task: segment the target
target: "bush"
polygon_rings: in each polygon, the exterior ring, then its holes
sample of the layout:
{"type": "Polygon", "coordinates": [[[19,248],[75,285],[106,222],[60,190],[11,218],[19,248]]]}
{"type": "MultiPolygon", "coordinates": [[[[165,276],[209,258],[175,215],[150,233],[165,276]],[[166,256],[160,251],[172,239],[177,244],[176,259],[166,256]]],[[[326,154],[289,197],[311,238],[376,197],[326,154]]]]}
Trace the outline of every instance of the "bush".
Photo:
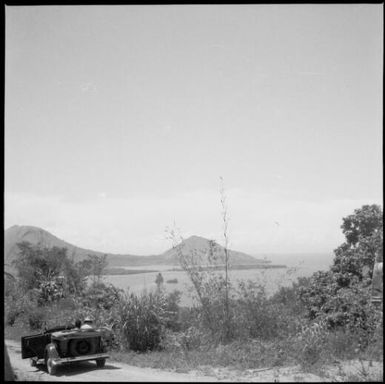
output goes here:
{"type": "Polygon", "coordinates": [[[367,358],[372,359],[378,361],[383,361],[383,350],[384,352],[383,343],[383,318],[382,309],[379,309],[377,313],[374,315],[379,317],[376,328],[374,329],[370,339],[368,343],[368,346],[366,350],[367,358]]]}
{"type": "Polygon", "coordinates": [[[102,282],[97,282],[92,284],[88,288],[83,294],[81,301],[83,306],[89,308],[93,308],[109,310],[120,300],[120,296],[123,291],[115,287],[111,284],[107,285],[102,282]]]}
{"type": "Polygon", "coordinates": [[[36,309],[38,305],[38,294],[34,289],[24,294],[21,293],[20,290],[16,289],[12,293],[8,292],[10,294],[4,298],[4,307],[5,323],[8,325],[13,326],[17,319],[20,318],[28,324],[28,314],[32,313],[36,309]]]}
{"type": "Polygon", "coordinates": [[[5,308],[5,321],[6,325],[8,325],[13,326],[17,318],[20,314],[20,313],[16,308],[10,307],[12,308],[5,308]]]}
{"type": "Polygon", "coordinates": [[[37,330],[42,328],[45,322],[46,318],[46,312],[44,308],[40,307],[39,307],[30,311],[27,315],[28,323],[31,330],[37,330]]]}
{"type": "Polygon", "coordinates": [[[235,308],[233,309],[234,317],[233,319],[236,337],[245,338],[257,338],[265,340],[271,340],[275,338],[283,338],[296,331],[296,322],[297,318],[288,310],[287,306],[272,299],[268,299],[265,290],[264,285],[251,281],[240,282],[238,288],[238,298],[234,303],[235,308]]]}
{"type": "Polygon", "coordinates": [[[160,293],[147,293],[143,292],[139,297],[132,293],[125,298],[120,309],[120,317],[122,334],[126,347],[135,351],[143,351],[152,350],[160,347],[161,339],[164,334],[165,327],[168,319],[168,315],[166,310],[167,302],[164,295],[160,293]]]}
{"type": "Polygon", "coordinates": [[[326,338],[325,343],[324,352],[334,359],[352,359],[356,356],[359,349],[359,340],[356,334],[354,334],[347,332],[343,329],[339,329],[329,333],[326,338]]]}
{"type": "Polygon", "coordinates": [[[166,302],[165,308],[166,314],[166,322],[165,326],[169,329],[175,332],[181,330],[180,311],[179,304],[181,295],[181,291],[175,290],[165,296],[166,302]]]}
{"type": "Polygon", "coordinates": [[[323,356],[323,352],[325,345],[325,341],[328,334],[327,327],[325,322],[317,323],[307,324],[303,326],[301,330],[297,335],[297,346],[298,350],[297,354],[297,358],[303,369],[307,369],[316,364],[317,363],[321,362],[323,356]]]}
{"type": "Polygon", "coordinates": [[[166,281],[166,282],[170,284],[174,284],[178,283],[178,279],[176,278],[172,279],[170,279],[166,281]]]}
{"type": "Polygon", "coordinates": [[[163,350],[170,352],[178,352],[182,351],[184,354],[188,351],[201,351],[210,349],[212,345],[210,341],[211,339],[211,335],[202,331],[202,330],[192,326],[185,330],[180,332],[173,332],[170,330],[166,329],[162,337],[161,343],[160,345],[163,350]]]}
{"type": "Polygon", "coordinates": [[[202,349],[206,349],[211,346],[211,336],[208,332],[198,328],[194,326],[192,326],[180,334],[180,342],[183,347],[187,350],[202,349]]]}

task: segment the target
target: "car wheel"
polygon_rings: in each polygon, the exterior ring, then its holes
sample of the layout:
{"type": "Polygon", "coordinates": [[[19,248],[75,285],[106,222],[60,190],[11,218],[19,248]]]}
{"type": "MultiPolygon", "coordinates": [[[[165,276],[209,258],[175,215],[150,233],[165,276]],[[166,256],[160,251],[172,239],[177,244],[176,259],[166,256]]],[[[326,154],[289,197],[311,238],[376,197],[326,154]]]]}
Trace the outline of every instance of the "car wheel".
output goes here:
{"type": "Polygon", "coordinates": [[[53,364],[53,360],[50,356],[47,360],[46,358],[46,363],[47,371],[49,375],[55,375],[56,373],[56,369],[57,367],[53,364]]]}
{"type": "Polygon", "coordinates": [[[97,367],[99,368],[103,368],[105,365],[106,359],[99,359],[97,360],[96,361],[97,367]]]}
{"type": "Polygon", "coordinates": [[[96,343],[93,339],[89,339],[87,340],[73,340],[71,341],[69,349],[72,356],[80,356],[84,355],[93,354],[96,352],[96,343]]]}

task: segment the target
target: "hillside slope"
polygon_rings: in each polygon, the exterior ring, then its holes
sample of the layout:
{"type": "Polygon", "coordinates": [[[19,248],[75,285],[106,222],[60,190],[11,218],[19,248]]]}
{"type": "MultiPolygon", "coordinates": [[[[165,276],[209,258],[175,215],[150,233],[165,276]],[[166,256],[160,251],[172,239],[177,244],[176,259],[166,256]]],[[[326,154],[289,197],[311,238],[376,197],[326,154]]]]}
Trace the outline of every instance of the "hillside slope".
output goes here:
{"type": "MultiPolygon", "coordinates": [[[[76,261],[84,259],[89,255],[101,256],[105,253],[78,247],[60,239],[44,229],[32,226],[13,226],[4,231],[4,262],[9,265],[17,257],[18,251],[17,243],[24,241],[30,242],[32,244],[47,247],[65,247],[68,251],[68,255],[76,261]]],[[[159,255],[142,256],[127,254],[117,254],[107,253],[107,259],[110,267],[121,266],[169,265],[177,265],[177,254],[173,248],[159,255]]],[[[184,241],[184,251],[190,251],[193,249],[199,249],[202,253],[207,253],[209,249],[209,240],[198,236],[192,236],[184,241]]],[[[263,263],[267,261],[257,259],[244,253],[230,250],[231,264],[248,264],[263,263]]],[[[218,252],[223,252],[223,247],[218,246],[218,252]]]]}
{"type": "MultiPolygon", "coordinates": [[[[183,253],[189,254],[188,253],[194,250],[199,250],[201,254],[207,257],[210,251],[210,242],[208,239],[198,236],[191,236],[183,241],[183,253]]],[[[246,264],[266,263],[266,260],[262,259],[258,259],[254,257],[244,253],[232,250],[228,251],[231,264],[235,264],[239,265],[246,264]]],[[[165,252],[161,255],[164,259],[166,264],[176,264],[178,257],[176,250],[172,248],[165,252]]],[[[223,258],[224,252],[224,247],[216,243],[215,246],[215,251],[217,255],[221,255],[223,258]]]]}
{"type": "MultiPolygon", "coordinates": [[[[76,261],[84,260],[89,255],[102,256],[104,253],[75,246],[55,236],[46,230],[32,226],[16,226],[9,227],[4,233],[4,259],[5,263],[10,264],[17,256],[18,250],[17,243],[24,241],[30,242],[32,244],[44,247],[64,247],[68,249],[67,254],[76,261]]],[[[131,258],[138,259],[142,258],[140,256],[127,255],[123,256],[129,260],[131,258]]]]}

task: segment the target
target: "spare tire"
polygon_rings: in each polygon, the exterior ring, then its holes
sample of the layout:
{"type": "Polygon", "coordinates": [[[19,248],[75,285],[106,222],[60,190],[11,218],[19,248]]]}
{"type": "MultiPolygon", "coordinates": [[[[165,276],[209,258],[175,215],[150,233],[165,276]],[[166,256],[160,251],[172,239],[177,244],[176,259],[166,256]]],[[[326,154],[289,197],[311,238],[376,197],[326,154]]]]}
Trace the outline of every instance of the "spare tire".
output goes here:
{"type": "Polygon", "coordinates": [[[96,353],[97,345],[97,339],[95,338],[90,338],[86,339],[76,339],[71,341],[70,344],[69,349],[71,356],[79,356],[88,355],[96,353]]]}

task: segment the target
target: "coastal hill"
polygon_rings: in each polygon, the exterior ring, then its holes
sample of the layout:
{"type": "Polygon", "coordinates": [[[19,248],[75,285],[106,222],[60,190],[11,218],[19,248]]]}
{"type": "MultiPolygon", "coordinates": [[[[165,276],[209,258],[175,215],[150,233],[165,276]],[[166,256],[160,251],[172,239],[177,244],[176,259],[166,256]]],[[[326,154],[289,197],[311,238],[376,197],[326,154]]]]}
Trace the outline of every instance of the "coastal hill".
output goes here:
{"type": "MultiPolygon", "coordinates": [[[[32,226],[21,226],[15,225],[4,231],[4,263],[10,268],[12,261],[17,257],[18,253],[17,243],[24,241],[44,247],[63,247],[67,248],[67,253],[69,257],[76,261],[84,260],[89,255],[93,255],[100,256],[106,254],[109,267],[127,267],[153,265],[177,265],[178,261],[177,252],[172,248],[159,255],[142,256],[129,254],[121,254],[105,253],[79,247],[60,239],[44,229],[32,226]]],[[[197,236],[191,236],[183,241],[183,252],[188,252],[192,250],[197,250],[202,254],[206,254],[209,252],[210,240],[197,236]]],[[[264,259],[259,259],[241,252],[229,250],[232,265],[242,265],[265,264],[270,263],[264,259]]],[[[224,248],[216,243],[216,249],[219,254],[223,254],[224,248]]]]}

